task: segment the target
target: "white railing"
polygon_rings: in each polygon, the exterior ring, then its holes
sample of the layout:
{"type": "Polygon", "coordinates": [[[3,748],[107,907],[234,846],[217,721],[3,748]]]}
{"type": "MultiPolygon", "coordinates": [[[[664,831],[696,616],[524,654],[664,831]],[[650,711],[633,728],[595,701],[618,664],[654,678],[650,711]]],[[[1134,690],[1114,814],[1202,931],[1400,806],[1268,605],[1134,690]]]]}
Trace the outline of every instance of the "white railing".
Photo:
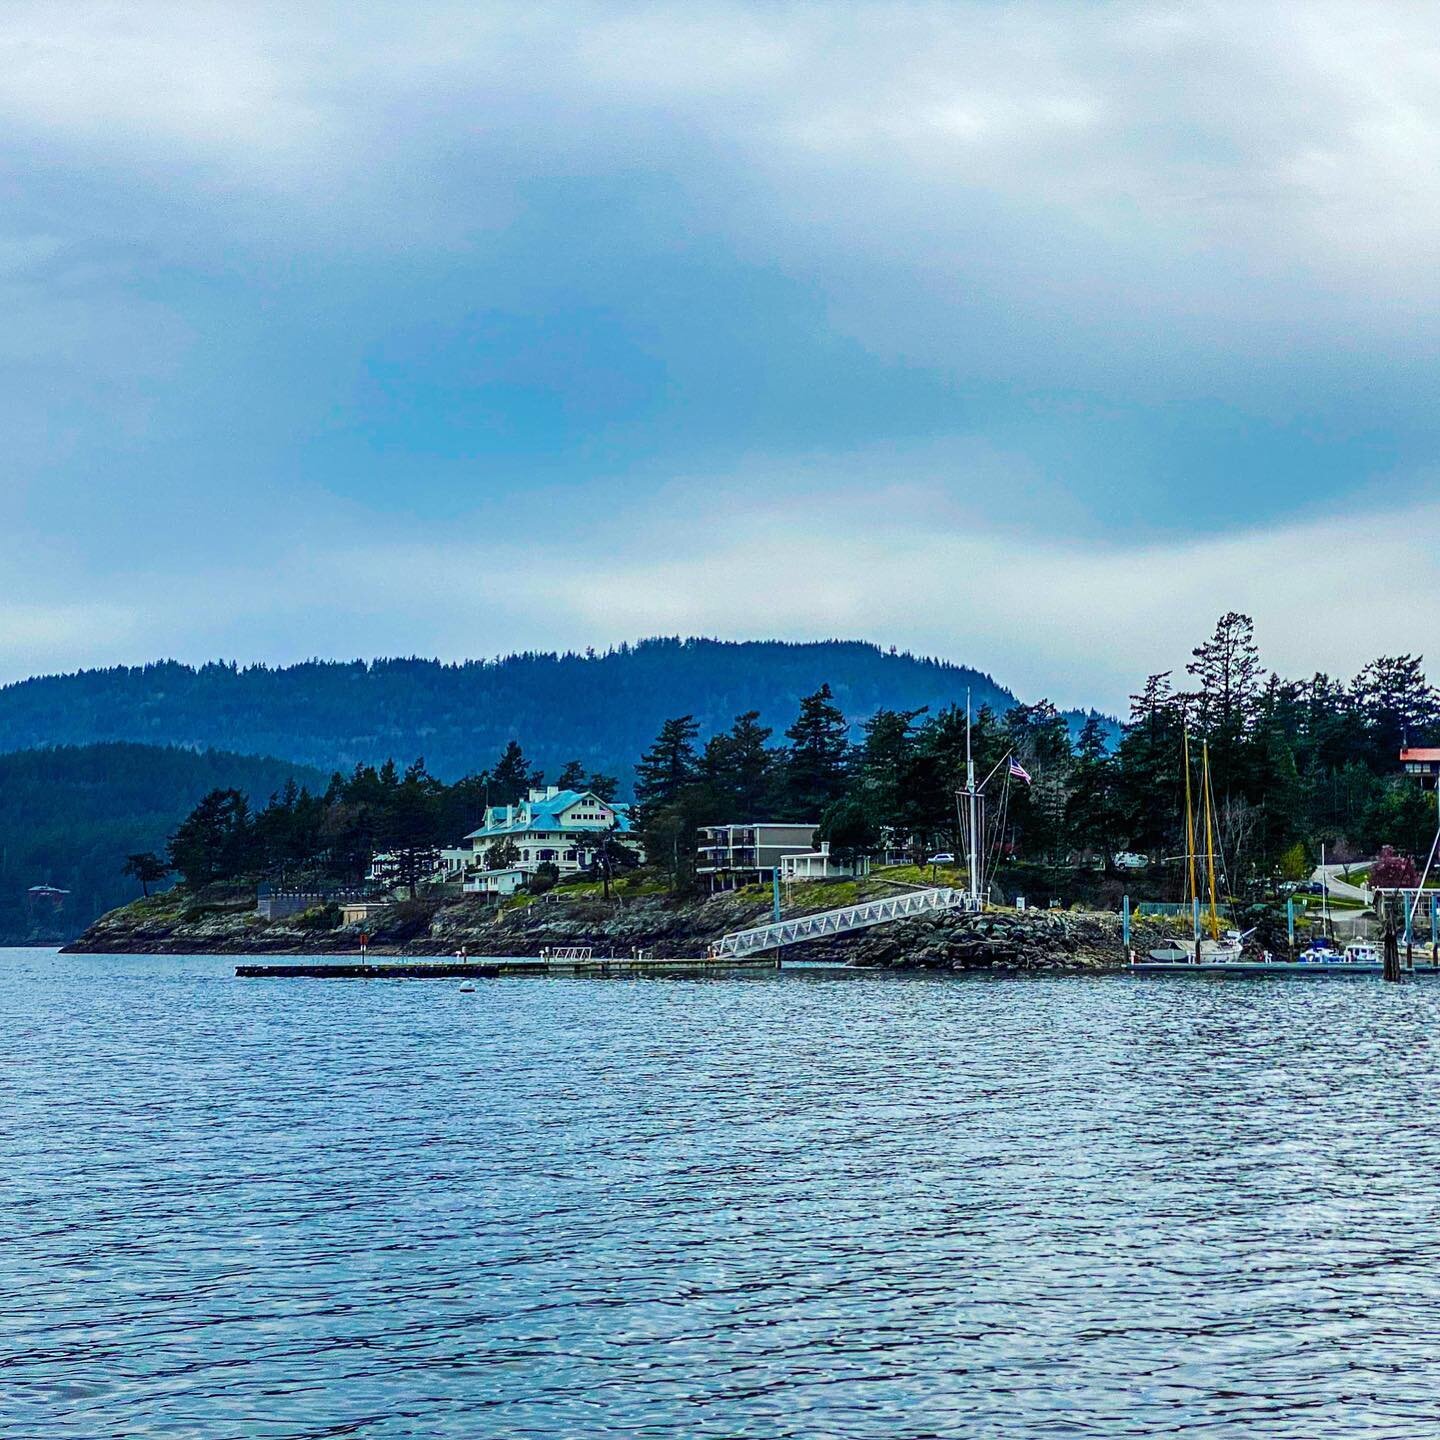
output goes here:
{"type": "Polygon", "coordinates": [[[563,946],[541,950],[542,958],[550,962],[588,962],[593,957],[593,948],[586,946],[563,946]]]}
{"type": "Polygon", "coordinates": [[[946,887],[922,890],[759,926],[726,934],[711,946],[713,956],[737,958],[764,952],[785,945],[855,930],[919,915],[966,907],[970,900],[965,892],[946,887]]]}

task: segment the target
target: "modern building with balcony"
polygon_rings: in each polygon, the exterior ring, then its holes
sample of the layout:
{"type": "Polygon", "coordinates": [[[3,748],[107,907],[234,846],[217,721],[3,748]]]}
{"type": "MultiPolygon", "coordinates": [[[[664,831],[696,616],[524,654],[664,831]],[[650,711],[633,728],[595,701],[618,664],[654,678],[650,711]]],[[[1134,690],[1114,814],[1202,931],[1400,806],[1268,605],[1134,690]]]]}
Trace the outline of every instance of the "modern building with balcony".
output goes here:
{"type": "Polygon", "coordinates": [[[730,890],[767,881],[773,872],[779,870],[785,856],[814,852],[817,823],[749,822],[702,827],[698,832],[697,873],[708,878],[712,891],[730,890]]]}

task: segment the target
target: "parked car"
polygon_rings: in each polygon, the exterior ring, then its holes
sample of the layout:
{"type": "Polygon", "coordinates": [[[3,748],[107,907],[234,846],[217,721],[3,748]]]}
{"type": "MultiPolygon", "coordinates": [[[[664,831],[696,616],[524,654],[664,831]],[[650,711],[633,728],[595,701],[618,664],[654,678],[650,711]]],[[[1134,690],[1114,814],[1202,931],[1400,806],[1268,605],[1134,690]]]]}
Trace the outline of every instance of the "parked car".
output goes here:
{"type": "Polygon", "coordinates": [[[1129,870],[1136,870],[1147,868],[1150,862],[1147,856],[1133,852],[1118,852],[1114,858],[1115,866],[1120,869],[1129,870]]]}
{"type": "Polygon", "coordinates": [[[932,855],[926,863],[930,865],[939,865],[941,864],[952,865],[956,863],[956,858],[954,854],[950,852],[941,852],[932,855]]]}

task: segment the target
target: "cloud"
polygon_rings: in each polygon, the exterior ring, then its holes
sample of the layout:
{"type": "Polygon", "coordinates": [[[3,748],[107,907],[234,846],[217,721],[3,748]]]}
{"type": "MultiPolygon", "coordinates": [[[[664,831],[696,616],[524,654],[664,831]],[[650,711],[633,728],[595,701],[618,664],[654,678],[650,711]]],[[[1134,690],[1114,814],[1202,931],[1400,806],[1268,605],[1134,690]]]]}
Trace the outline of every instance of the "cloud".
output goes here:
{"type": "Polygon", "coordinates": [[[1123,711],[1147,673],[1182,667],[1223,611],[1234,608],[1254,615],[1265,663],[1287,675],[1352,674],[1377,654],[1424,649],[1423,637],[1440,629],[1440,586],[1428,539],[1440,530],[1440,503],[1295,522],[1282,528],[1164,543],[1076,543],[995,530],[934,492],[879,490],[819,514],[806,503],[755,504],[739,517],[711,504],[680,524],[658,521],[645,528],[567,526],[539,554],[520,548],[499,552],[479,537],[350,538],[329,547],[278,547],[262,566],[129,577],[123,595],[102,607],[114,622],[90,628],[81,611],[36,610],[21,627],[24,644],[0,648],[0,663],[13,673],[45,646],[66,665],[167,654],[196,661],[219,657],[280,660],[418,653],[458,658],[529,648],[599,646],[653,634],[866,639],[976,665],[1027,697],[1123,711]]]}
{"type": "Polygon", "coordinates": [[[10,174],[0,226],[0,421],[11,441],[0,486],[0,565],[64,535],[66,552],[22,588],[4,668],[227,652],[242,657],[435,649],[454,654],[622,639],[653,629],[862,634],[985,663],[1027,690],[1118,704],[1141,670],[1173,664],[1225,607],[1253,607],[1279,664],[1353,669],[1365,649],[1418,647],[1413,632],[1382,642],[1325,577],[1373,545],[1376,559],[1341,588],[1398,616],[1434,619],[1434,570],[1408,530],[1371,518],[1373,506],[1418,523],[1439,436],[1433,401],[1440,173],[1426,161],[1440,139],[1440,52],[1429,7],[1405,2],[989,3],[378,5],[15,3],[0,21],[0,158],[10,174]]]}

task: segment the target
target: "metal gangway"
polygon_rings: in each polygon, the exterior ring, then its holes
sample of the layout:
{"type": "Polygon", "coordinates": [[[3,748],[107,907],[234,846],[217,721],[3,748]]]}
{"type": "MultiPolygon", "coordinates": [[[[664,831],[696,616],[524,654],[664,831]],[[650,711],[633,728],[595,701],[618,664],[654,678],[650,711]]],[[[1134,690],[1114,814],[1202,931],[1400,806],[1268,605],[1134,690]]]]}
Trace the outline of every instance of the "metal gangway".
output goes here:
{"type": "Polygon", "coordinates": [[[759,954],[786,945],[865,928],[911,917],[968,907],[970,900],[965,892],[949,887],[936,887],[912,892],[758,926],[726,934],[713,944],[710,953],[717,958],[739,958],[759,954]]]}

